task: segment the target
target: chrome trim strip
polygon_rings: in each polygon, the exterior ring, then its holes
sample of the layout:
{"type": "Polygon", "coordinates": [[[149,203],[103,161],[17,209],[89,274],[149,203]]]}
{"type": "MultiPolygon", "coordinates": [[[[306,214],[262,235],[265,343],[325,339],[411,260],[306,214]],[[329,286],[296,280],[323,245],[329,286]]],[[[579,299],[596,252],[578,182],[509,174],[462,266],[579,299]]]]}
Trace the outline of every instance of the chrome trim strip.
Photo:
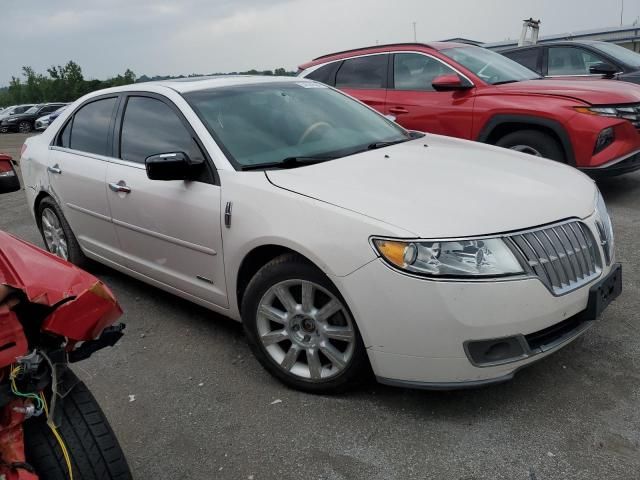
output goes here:
{"type": "Polygon", "coordinates": [[[93,159],[109,163],[131,167],[143,170],[147,168],[142,164],[138,163],[115,158],[74,150],[68,148],[56,146],[49,146],[49,150],[54,150],[75,155],[93,159]]]}
{"type": "Polygon", "coordinates": [[[593,170],[604,169],[614,165],[623,161],[640,153],[640,149],[639,149],[616,159],[614,159],[602,165],[595,167],[580,167],[580,170],[593,170]]]}
{"type": "Polygon", "coordinates": [[[73,210],[86,214],[107,222],[112,224],[111,218],[107,216],[87,209],[76,205],[71,203],[66,203],[66,206],[73,210]]]}
{"type": "Polygon", "coordinates": [[[136,232],[144,234],[181,246],[213,256],[217,255],[216,251],[210,248],[189,242],[156,232],[115,219],[111,219],[113,224],[136,232]]]}

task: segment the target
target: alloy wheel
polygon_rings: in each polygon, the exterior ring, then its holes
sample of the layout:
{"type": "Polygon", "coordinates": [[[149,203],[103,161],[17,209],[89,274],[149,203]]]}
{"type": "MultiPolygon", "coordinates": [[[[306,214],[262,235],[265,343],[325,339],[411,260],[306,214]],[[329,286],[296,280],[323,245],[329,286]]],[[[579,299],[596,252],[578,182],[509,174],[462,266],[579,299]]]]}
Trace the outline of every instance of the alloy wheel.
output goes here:
{"type": "Polygon", "coordinates": [[[29,133],[32,129],[31,124],[28,122],[21,122],[19,125],[19,132],[22,133],[29,133]]]}
{"type": "Polygon", "coordinates": [[[41,215],[41,222],[43,234],[48,251],[68,261],[68,242],[60,221],[55,212],[49,208],[44,208],[41,215]]]}
{"type": "Polygon", "coordinates": [[[510,149],[523,153],[539,157],[543,156],[538,150],[530,146],[526,145],[515,145],[511,147],[510,148],[510,149]]]}
{"type": "Polygon", "coordinates": [[[315,382],[322,381],[337,375],[347,368],[353,357],[356,344],[356,333],[352,318],[340,299],[326,289],[311,281],[297,279],[284,281],[274,285],[266,291],[258,305],[256,322],[259,338],[268,355],[286,373],[315,382]]]}

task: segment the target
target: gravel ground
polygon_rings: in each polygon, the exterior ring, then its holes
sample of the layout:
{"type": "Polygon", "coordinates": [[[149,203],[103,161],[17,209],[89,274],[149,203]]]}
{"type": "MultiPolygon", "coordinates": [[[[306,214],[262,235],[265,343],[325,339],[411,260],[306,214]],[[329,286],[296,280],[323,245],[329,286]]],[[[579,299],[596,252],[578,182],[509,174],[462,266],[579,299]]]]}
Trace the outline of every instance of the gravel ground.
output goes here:
{"type": "MultiPolygon", "coordinates": [[[[618,260],[624,264],[624,293],[588,333],[558,353],[520,373],[508,384],[471,391],[447,392],[410,391],[372,384],[357,392],[337,397],[311,396],[286,389],[265,373],[251,355],[239,324],[99,265],[91,270],[113,288],[125,311],[127,334],[117,347],[101,352],[77,367],[78,374],[89,384],[111,421],[137,479],[362,479],[532,480],[555,479],[638,479],[640,475],[640,338],[640,250],[637,246],[640,229],[640,172],[600,183],[616,227],[618,260]]],[[[0,197],[0,228],[42,246],[21,191],[0,197]]],[[[24,135],[0,134],[0,149],[17,157],[24,135]]]]}

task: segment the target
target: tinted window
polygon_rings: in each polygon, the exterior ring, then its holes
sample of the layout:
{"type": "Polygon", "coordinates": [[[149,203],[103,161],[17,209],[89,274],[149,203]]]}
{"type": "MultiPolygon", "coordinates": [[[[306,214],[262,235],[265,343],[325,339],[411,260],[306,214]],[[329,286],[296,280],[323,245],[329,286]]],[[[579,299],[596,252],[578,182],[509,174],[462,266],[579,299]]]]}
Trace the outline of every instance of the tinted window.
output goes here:
{"type": "Polygon", "coordinates": [[[396,90],[411,90],[434,91],[432,84],[433,80],[438,76],[445,74],[452,74],[457,75],[455,71],[441,62],[425,55],[411,53],[396,54],[394,60],[394,85],[396,90]]]}
{"type": "Polygon", "coordinates": [[[505,56],[534,71],[538,71],[538,60],[540,49],[533,48],[531,49],[526,49],[509,52],[504,53],[505,56]]]}
{"type": "Polygon", "coordinates": [[[107,155],[108,137],[110,123],[116,102],[117,98],[110,98],[93,102],[86,105],[81,108],[75,113],[72,128],[70,142],[70,148],[81,151],[103,155],[107,155]]]}
{"type": "Polygon", "coordinates": [[[58,140],[57,145],[62,147],[69,148],[70,146],[70,135],[72,126],[72,122],[68,121],[64,127],[58,138],[58,140]]]}
{"type": "Polygon", "coordinates": [[[193,160],[205,161],[203,155],[195,141],[176,113],[165,103],[157,99],[146,97],[129,97],[127,104],[123,121],[121,137],[121,159],[141,163],[150,155],[175,152],[184,152],[193,160]]]}
{"type": "Polygon", "coordinates": [[[332,86],[335,85],[336,70],[340,66],[341,62],[335,62],[323,66],[312,72],[307,75],[306,78],[324,83],[332,86]]]}
{"type": "Polygon", "coordinates": [[[548,75],[590,75],[589,68],[594,65],[600,63],[610,64],[601,57],[581,48],[569,47],[550,47],[548,55],[548,75]]]}
{"type": "Polygon", "coordinates": [[[43,115],[50,113],[58,109],[60,107],[56,105],[52,105],[50,106],[46,106],[41,109],[40,114],[43,115]]]}
{"type": "Polygon", "coordinates": [[[346,60],[338,70],[336,78],[336,87],[355,88],[384,88],[387,70],[387,61],[388,55],[376,55],[354,58],[346,60]]]}

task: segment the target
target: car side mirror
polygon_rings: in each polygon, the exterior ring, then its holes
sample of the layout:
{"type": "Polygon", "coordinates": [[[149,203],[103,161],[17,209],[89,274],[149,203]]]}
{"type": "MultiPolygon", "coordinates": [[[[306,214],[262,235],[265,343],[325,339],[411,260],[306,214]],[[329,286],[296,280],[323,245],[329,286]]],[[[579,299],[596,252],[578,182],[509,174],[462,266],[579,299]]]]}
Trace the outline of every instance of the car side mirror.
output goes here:
{"type": "Polygon", "coordinates": [[[152,155],[145,159],[145,165],[148,178],[152,180],[161,180],[165,181],[174,180],[190,180],[196,177],[204,165],[203,161],[197,162],[192,161],[186,153],[182,152],[167,153],[152,155]]]}
{"type": "Polygon", "coordinates": [[[592,74],[601,74],[609,78],[613,77],[618,71],[616,67],[607,63],[602,62],[591,65],[589,68],[589,72],[592,74]]]}
{"type": "Polygon", "coordinates": [[[0,153],[0,194],[14,192],[21,189],[19,179],[13,167],[12,161],[12,157],[0,153]]]}
{"type": "Polygon", "coordinates": [[[432,87],[437,91],[441,91],[462,90],[472,88],[472,85],[467,80],[463,79],[457,74],[446,74],[435,77],[432,83],[432,87]]]}

